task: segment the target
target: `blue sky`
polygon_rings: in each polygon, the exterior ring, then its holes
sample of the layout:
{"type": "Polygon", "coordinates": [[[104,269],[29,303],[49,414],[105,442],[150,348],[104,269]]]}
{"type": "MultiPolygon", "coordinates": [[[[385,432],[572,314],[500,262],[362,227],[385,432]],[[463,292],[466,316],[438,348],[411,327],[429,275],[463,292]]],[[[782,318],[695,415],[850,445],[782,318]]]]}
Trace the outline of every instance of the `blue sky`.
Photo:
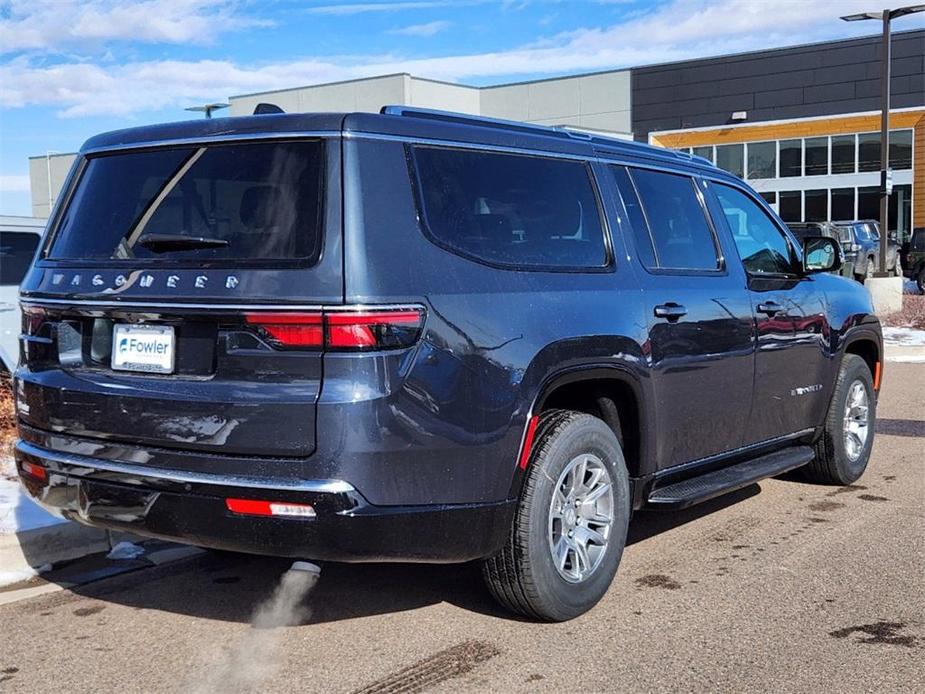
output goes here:
{"type": "MultiPolygon", "coordinates": [[[[339,3],[326,0],[138,0],[0,0],[0,214],[30,214],[27,156],[76,150],[89,135],[105,130],[193,117],[183,107],[244,93],[402,71],[425,77],[481,85],[742,51],[878,32],[875,22],[843,23],[837,16],[877,5],[871,0],[354,0],[339,3]]],[[[923,26],[915,16],[896,29],[923,26]]]]}

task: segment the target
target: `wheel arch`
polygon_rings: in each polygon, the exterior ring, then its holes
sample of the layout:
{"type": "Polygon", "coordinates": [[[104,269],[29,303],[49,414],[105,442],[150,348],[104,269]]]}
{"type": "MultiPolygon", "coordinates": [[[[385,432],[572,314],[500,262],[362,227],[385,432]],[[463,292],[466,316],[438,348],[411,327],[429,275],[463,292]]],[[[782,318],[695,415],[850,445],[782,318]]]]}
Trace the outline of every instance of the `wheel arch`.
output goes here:
{"type": "MultiPolygon", "coordinates": [[[[588,365],[556,372],[542,383],[532,405],[518,454],[517,461],[524,461],[533,446],[532,434],[537,418],[545,411],[552,409],[570,409],[599,417],[614,431],[623,449],[630,478],[642,477],[650,473],[647,456],[651,445],[648,439],[653,427],[648,426],[651,415],[643,386],[631,371],[618,365],[588,365]]],[[[523,468],[518,464],[511,491],[513,496],[519,495],[523,479],[523,468]]]]}

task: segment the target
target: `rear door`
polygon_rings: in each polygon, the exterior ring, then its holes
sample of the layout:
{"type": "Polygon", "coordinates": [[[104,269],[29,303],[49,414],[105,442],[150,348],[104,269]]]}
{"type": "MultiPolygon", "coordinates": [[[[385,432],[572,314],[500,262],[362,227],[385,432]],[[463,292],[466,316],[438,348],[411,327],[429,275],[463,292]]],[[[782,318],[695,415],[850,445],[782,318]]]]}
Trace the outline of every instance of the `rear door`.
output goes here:
{"type": "Polygon", "coordinates": [[[616,166],[611,167],[626,210],[624,221],[636,248],[636,270],[640,280],[647,321],[649,365],[656,394],[657,439],[656,454],[660,469],[720,454],[740,446],[752,399],[754,356],[754,325],[740,266],[726,263],[724,250],[709,219],[698,182],[690,175],[616,166]]]}
{"type": "Polygon", "coordinates": [[[91,154],[80,165],[77,182],[24,289],[26,361],[20,375],[20,414],[26,424],[39,430],[168,448],[243,455],[306,456],[315,448],[315,406],[322,384],[320,305],[343,303],[339,138],[283,141],[225,142],[91,154]]]}
{"type": "Polygon", "coordinates": [[[746,444],[794,434],[812,427],[825,407],[828,395],[831,369],[827,346],[831,328],[827,322],[826,296],[812,276],[802,277],[799,256],[782,223],[769,214],[753,195],[740,187],[712,182],[708,187],[718,211],[714,216],[726,223],[747,274],[748,288],[757,326],[757,343],[754,402],[748,423],[746,444]]]}

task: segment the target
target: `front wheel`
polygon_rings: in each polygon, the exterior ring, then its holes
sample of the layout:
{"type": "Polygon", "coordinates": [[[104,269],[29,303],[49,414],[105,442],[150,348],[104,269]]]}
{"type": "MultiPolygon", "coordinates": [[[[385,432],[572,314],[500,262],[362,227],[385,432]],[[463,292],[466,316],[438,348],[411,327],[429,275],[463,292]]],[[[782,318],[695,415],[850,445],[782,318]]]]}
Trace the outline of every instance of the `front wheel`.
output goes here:
{"type": "Polygon", "coordinates": [[[873,442],[876,417],[876,396],[871,373],[866,362],[858,355],[846,354],[843,359],[829,407],[822,436],[815,446],[815,460],[803,468],[805,476],[812,482],[827,484],[848,485],[860,478],[867,466],[870,456],[873,442]]]}
{"type": "Polygon", "coordinates": [[[564,622],[592,608],[605,595],[617,570],[625,544],[630,511],[629,479],[621,447],[613,431],[601,420],[590,415],[564,410],[552,410],[541,416],[521,498],[507,543],[498,553],[483,563],[483,574],[490,591],[501,604],[513,611],[535,619],[564,622]]]}

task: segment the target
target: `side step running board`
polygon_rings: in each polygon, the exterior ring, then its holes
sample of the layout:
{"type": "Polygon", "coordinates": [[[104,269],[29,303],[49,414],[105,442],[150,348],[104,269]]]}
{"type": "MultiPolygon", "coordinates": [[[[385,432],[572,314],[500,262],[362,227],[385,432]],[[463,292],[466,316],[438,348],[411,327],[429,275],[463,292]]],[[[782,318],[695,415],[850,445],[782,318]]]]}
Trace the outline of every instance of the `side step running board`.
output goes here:
{"type": "Polygon", "coordinates": [[[648,498],[648,506],[664,509],[681,509],[742,488],[766,478],[781,474],[809,463],[814,457],[813,449],[808,446],[798,446],[775,452],[699,476],[653,489],[648,498]]]}

